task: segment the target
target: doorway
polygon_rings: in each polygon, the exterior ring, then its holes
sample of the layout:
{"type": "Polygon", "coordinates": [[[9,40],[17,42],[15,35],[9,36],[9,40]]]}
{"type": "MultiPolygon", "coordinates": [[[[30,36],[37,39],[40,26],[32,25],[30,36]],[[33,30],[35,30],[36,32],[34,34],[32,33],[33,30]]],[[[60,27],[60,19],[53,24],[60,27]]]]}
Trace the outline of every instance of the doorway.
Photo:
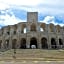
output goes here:
{"type": "Polygon", "coordinates": [[[38,48],[37,45],[37,40],[34,36],[32,39],[31,37],[30,44],[30,48],[34,48],[32,47],[37,48],[38,48]]]}
{"type": "Polygon", "coordinates": [[[52,38],[51,41],[51,45],[52,49],[56,49],[57,47],[56,42],[54,38],[52,38]]]}
{"type": "Polygon", "coordinates": [[[20,45],[20,49],[26,49],[26,40],[27,39],[23,38],[22,37],[20,45]]]}
{"type": "Polygon", "coordinates": [[[47,49],[48,48],[47,39],[45,38],[43,38],[41,39],[42,49],[47,49]]]}
{"type": "Polygon", "coordinates": [[[12,49],[16,49],[16,44],[17,40],[15,39],[13,39],[12,42],[12,49]]]}

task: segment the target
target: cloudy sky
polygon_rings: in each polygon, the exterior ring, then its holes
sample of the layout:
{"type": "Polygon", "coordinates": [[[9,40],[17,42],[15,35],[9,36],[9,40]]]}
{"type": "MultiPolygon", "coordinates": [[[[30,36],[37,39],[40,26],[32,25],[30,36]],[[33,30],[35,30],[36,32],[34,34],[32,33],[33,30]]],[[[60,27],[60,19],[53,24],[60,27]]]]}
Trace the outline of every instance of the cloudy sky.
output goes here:
{"type": "Polygon", "coordinates": [[[38,12],[38,21],[41,22],[48,23],[46,24],[52,23],[56,25],[58,24],[62,26],[64,25],[64,0],[0,0],[0,27],[8,25],[11,25],[16,24],[20,22],[26,22],[27,14],[27,12],[38,12]]]}

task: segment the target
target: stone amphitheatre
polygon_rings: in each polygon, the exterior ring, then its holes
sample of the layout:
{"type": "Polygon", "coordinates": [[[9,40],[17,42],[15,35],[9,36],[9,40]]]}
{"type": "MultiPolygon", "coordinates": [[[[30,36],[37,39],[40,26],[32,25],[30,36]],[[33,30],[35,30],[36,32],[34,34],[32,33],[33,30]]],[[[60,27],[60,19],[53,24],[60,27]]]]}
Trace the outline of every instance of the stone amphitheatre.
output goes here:
{"type": "Polygon", "coordinates": [[[8,60],[10,60],[8,61],[15,59],[16,61],[19,60],[17,61],[24,60],[36,60],[41,61],[45,60],[43,61],[50,60],[63,60],[64,62],[64,50],[63,52],[64,46],[64,26],[62,27],[59,25],[55,25],[51,23],[50,24],[46,24],[42,22],[38,22],[38,12],[27,12],[27,22],[23,22],[13,25],[9,25],[1,28],[0,31],[0,60],[5,60],[3,61],[8,60]]]}

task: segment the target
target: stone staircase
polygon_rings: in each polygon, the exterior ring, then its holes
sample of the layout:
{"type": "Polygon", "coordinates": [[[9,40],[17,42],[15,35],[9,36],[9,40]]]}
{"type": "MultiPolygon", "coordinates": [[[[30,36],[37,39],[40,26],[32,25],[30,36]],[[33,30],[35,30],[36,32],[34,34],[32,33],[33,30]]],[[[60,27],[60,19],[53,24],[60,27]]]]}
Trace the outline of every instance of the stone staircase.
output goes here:
{"type": "Polygon", "coordinates": [[[64,61],[64,50],[51,50],[37,49],[17,49],[15,50],[16,52],[14,55],[14,49],[10,49],[12,50],[9,50],[5,52],[1,52],[0,56],[0,60],[14,60],[12,59],[19,60],[34,60],[45,61],[49,60],[53,61],[57,61],[61,60],[64,61]]]}

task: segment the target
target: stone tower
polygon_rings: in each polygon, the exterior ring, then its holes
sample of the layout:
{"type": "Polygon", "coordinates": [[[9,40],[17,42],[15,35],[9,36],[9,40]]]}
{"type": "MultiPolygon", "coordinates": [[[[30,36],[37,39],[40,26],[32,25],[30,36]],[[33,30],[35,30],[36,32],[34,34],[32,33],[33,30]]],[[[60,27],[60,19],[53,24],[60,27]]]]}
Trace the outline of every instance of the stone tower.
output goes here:
{"type": "Polygon", "coordinates": [[[27,22],[38,22],[38,12],[27,12],[27,22]]]}

